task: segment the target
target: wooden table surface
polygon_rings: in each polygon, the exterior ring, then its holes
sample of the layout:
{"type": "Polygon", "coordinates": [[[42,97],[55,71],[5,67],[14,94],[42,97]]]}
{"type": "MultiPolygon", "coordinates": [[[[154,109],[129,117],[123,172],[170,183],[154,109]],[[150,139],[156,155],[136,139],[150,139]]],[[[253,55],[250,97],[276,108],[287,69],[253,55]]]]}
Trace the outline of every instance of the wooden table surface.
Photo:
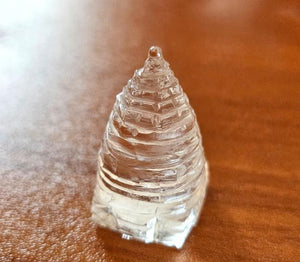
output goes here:
{"type": "Polygon", "coordinates": [[[300,1],[275,0],[145,1],[48,0],[41,1],[12,0],[0,2],[0,241],[0,261],[244,261],[300,261],[300,195],[300,1]],[[96,175],[96,157],[105,126],[115,98],[135,70],[143,65],[150,45],[159,45],[188,96],[197,115],[203,137],[205,151],[210,164],[211,178],[206,201],[199,223],[192,231],[182,251],[155,244],[148,245],[135,241],[122,240],[119,234],[97,227],[90,219],[90,209],[96,175]]]}

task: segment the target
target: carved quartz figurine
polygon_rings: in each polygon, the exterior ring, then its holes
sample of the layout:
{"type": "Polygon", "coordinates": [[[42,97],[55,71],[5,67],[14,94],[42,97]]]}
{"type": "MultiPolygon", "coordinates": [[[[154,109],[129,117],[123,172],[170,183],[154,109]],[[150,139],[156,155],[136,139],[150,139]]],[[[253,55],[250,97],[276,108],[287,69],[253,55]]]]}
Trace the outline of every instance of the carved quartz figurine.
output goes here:
{"type": "Polygon", "coordinates": [[[157,47],[151,47],[143,68],[136,70],[132,78],[128,82],[121,93],[117,95],[113,110],[110,115],[98,157],[98,172],[92,207],[92,219],[99,225],[121,233],[124,238],[129,239],[134,238],[148,243],[155,242],[169,246],[182,247],[188,234],[196,223],[203,203],[208,180],[208,166],[204,155],[200,133],[195,114],[186,95],[179,84],[168,64],[163,58],[161,49],[157,47]]]}

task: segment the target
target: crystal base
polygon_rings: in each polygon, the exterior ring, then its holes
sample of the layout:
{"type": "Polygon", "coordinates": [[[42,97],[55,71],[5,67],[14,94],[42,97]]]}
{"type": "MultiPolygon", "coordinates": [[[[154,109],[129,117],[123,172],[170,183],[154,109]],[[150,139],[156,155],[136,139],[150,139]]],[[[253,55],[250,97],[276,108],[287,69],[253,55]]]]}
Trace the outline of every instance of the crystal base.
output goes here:
{"type": "Polygon", "coordinates": [[[154,242],[163,244],[169,246],[174,246],[179,249],[183,246],[184,242],[192,228],[197,222],[200,211],[204,201],[206,186],[208,182],[208,167],[206,163],[204,168],[200,177],[200,182],[197,190],[186,199],[182,199],[168,203],[156,203],[134,199],[135,198],[126,197],[110,190],[103,182],[101,178],[101,174],[97,174],[98,179],[94,194],[92,209],[92,220],[101,226],[121,233],[123,238],[128,239],[136,239],[148,243],[154,242]]]}

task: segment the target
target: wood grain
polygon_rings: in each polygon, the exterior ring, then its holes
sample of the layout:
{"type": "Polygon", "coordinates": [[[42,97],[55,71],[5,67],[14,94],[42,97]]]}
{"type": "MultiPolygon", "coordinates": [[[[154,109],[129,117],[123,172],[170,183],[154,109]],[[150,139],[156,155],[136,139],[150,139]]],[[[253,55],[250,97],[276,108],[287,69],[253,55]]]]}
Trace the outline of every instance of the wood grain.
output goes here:
{"type": "Polygon", "coordinates": [[[299,191],[300,149],[300,1],[257,0],[166,1],[118,1],[72,0],[19,1],[11,0],[0,3],[0,243],[0,261],[221,261],[299,261],[300,201],[299,191]],[[135,70],[143,65],[149,46],[154,44],[161,46],[167,59],[188,96],[196,112],[203,137],[205,151],[210,164],[211,180],[205,205],[199,222],[180,251],[159,245],[122,240],[120,235],[98,227],[90,221],[90,206],[95,182],[96,156],[107,120],[115,98],[135,70]]]}

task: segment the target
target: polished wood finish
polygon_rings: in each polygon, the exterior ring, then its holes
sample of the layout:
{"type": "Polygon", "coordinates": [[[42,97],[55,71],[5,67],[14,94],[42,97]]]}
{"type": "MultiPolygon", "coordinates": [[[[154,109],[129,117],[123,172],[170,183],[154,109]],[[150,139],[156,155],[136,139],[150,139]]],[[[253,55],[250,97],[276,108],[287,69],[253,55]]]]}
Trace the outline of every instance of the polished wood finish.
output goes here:
{"type": "Polygon", "coordinates": [[[91,1],[57,1],[11,1],[0,2],[0,202],[0,261],[293,261],[299,261],[300,203],[299,191],[300,153],[300,1],[237,0],[183,1],[91,1]],[[135,69],[142,66],[149,46],[156,44],[162,47],[164,54],[189,97],[197,115],[203,137],[205,151],[210,164],[211,178],[205,205],[199,222],[190,235],[182,251],[154,244],[148,245],[135,241],[122,240],[120,235],[97,227],[90,219],[90,209],[96,175],[96,157],[105,126],[116,95],[126,83],[135,69]]]}

